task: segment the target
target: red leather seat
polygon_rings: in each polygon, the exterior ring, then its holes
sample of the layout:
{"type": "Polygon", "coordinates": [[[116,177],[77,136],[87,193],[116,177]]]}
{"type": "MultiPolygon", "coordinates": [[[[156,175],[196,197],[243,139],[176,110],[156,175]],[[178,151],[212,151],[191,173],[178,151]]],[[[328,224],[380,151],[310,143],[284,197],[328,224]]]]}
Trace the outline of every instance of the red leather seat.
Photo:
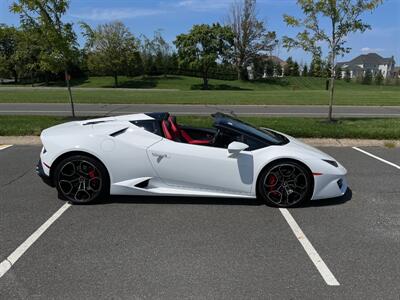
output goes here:
{"type": "Polygon", "coordinates": [[[207,145],[211,143],[213,141],[211,140],[201,140],[193,139],[186,131],[179,127],[179,126],[176,121],[176,118],[171,116],[168,119],[169,123],[171,126],[171,130],[175,136],[176,135],[179,139],[180,138],[184,140],[188,143],[190,144],[203,145],[207,145]]]}
{"type": "Polygon", "coordinates": [[[162,128],[165,138],[170,139],[168,140],[173,140],[173,137],[168,127],[169,127],[169,123],[165,120],[163,120],[162,123],[162,128]]]}

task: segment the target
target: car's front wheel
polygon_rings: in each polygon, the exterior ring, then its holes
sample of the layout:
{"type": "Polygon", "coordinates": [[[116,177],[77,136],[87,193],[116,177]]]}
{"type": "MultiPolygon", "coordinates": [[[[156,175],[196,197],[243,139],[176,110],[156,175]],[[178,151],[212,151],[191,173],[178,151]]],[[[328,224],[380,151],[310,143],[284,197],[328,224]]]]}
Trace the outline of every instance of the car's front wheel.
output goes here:
{"type": "Polygon", "coordinates": [[[258,196],[268,204],[277,207],[290,207],[297,206],[309,200],[312,196],[313,184],[313,180],[311,172],[301,164],[295,161],[289,160],[281,160],[271,164],[265,169],[264,169],[260,175],[257,185],[258,196]]]}
{"type": "Polygon", "coordinates": [[[96,159],[89,156],[81,155],[75,155],[63,159],[56,167],[54,175],[54,181],[60,198],[78,204],[88,203],[97,201],[109,194],[109,180],[107,171],[103,164],[96,159]]]}

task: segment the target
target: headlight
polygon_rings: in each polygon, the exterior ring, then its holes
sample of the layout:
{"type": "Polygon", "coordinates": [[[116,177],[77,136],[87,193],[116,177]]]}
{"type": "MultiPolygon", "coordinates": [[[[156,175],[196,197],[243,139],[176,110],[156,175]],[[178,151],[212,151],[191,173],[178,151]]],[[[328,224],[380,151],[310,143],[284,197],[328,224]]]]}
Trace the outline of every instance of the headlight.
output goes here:
{"type": "Polygon", "coordinates": [[[338,163],[336,161],[332,160],[327,160],[323,159],[323,161],[324,161],[337,168],[338,168],[338,163]]]}

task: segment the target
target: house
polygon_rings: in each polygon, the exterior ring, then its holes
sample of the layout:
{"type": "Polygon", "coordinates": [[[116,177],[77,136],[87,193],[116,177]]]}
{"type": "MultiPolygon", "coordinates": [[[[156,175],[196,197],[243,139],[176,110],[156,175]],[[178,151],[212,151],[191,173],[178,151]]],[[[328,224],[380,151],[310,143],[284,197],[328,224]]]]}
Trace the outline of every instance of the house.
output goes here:
{"type": "Polygon", "coordinates": [[[395,61],[393,56],[389,58],[384,58],[379,55],[375,53],[370,53],[357,56],[353,60],[346,62],[338,62],[336,67],[340,67],[342,71],[342,77],[346,77],[346,72],[349,71],[350,73],[350,78],[358,77],[359,76],[363,76],[367,70],[371,70],[372,76],[375,76],[380,71],[384,78],[393,78],[395,75],[395,61]]]}
{"type": "MultiPolygon", "coordinates": [[[[287,63],[283,60],[276,56],[270,55],[266,55],[262,57],[262,60],[265,61],[269,60],[273,62],[274,66],[275,66],[273,74],[273,77],[283,77],[283,73],[282,71],[284,67],[287,63]],[[278,64],[281,68],[277,68],[278,64]]],[[[255,77],[254,66],[255,65],[251,64],[247,67],[247,69],[249,80],[254,80],[255,77]]],[[[261,77],[263,78],[267,78],[268,76],[265,69],[263,76],[261,77]]]]}

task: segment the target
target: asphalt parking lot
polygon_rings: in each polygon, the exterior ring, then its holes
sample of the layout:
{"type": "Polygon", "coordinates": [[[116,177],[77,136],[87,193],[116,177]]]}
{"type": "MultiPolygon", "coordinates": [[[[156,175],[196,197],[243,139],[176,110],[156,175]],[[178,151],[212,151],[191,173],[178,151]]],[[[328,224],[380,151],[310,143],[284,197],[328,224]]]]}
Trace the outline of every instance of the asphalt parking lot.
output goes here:
{"type": "MultiPolygon", "coordinates": [[[[340,285],[328,286],[300,242],[303,237],[296,236],[280,211],[248,200],[223,199],[112,197],[109,202],[96,205],[68,207],[19,258],[0,279],[0,299],[187,299],[400,299],[400,149],[363,147],[373,157],[352,148],[321,148],[338,160],[347,168],[350,190],[345,197],[323,201],[316,201],[304,207],[288,210],[296,222],[340,285]]],[[[4,261],[57,211],[66,204],[57,199],[55,190],[45,186],[33,171],[41,148],[33,146],[14,146],[0,151],[0,262],[4,261]]]]}

